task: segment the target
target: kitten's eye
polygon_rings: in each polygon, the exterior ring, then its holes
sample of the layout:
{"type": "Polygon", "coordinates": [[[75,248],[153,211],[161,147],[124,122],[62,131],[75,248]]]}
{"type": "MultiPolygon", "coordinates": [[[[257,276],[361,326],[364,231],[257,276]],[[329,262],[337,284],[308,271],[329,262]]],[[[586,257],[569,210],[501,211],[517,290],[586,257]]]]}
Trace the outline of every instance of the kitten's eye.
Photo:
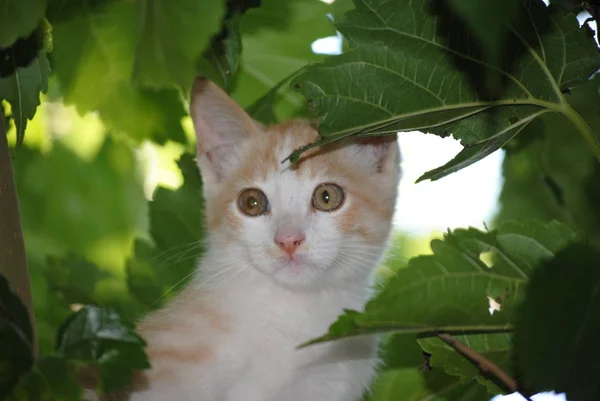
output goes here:
{"type": "Polygon", "coordinates": [[[241,211],[245,214],[249,216],[258,216],[267,213],[269,210],[269,204],[268,200],[266,196],[261,190],[254,188],[250,188],[241,192],[238,198],[238,206],[241,211]]]}
{"type": "Polygon", "coordinates": [[[313,194],[312,201],[313,206],[317,209],[323,211],[332,211],[340,207],[344,200],[344,190],[339,186],[335,184],[330,183],[326,183],[318,186],[315,190],[313,194]]]}

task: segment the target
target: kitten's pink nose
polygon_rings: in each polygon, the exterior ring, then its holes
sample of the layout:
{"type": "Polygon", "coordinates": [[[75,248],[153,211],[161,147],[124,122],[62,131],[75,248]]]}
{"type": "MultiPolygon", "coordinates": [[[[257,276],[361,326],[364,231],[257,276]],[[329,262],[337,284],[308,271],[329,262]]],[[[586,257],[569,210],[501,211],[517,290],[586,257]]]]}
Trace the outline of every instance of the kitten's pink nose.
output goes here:
{"type": "Polygon", "coordinates": [[[296,250],[305,240],[305,236],[303,232],[299,230],[293,229],[279,229],[274,239],[275,243],[281,248],[290,256],[292,256],[296,250]]]}

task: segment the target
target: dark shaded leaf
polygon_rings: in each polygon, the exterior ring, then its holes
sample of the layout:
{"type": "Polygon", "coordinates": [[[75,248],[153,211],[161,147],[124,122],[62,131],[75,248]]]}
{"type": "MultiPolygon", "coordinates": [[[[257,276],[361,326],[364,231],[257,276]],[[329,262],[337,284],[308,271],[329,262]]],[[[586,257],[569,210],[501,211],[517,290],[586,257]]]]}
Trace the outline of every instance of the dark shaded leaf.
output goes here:
{"type": "Polygon", "coordinates": [[[566,393],[566,398],[572,401],[592,401],[600,399],[600,384],[597,379],[600,374],[600,344],[597,340],[600,336],[600,253],[586,245],[574,244],[556,254],[554,259],[545,263],[535,271],[527,288],[523,302],[519,308],[515,327],[514,348],[518,368],[522,375],[523,384],[532,391],[553,390],[566,393]]]}
{"type": "Polygon", "coordinates": [[[30,367],[33,362],[32,332],[32,328],[27,310],[18,297],[11,289],[7,281],[4,276],[0,275],[0,399],[9,393],[12,387],[17,381],[30,367]]]}
{"type": "Polygon", "coordinates": [[[14,388],[11,394],[12,399],[22,401],[30,400],[33,401],[80,401],[82,392],[76,378],[76,367],[72,362],[61,356],[53,355],[49,355],[37,359],[35,364],[30,372],[25,375],[14,388]]]}
{"type": "Polygon", "coordinates": [[[121,389],[130,383],[133,372],[148,368],[150,364],[144,351],[145,343],[143,339],[135,333],[132,325],[125,323],[115,311],[110,309],[104,309],[93,306],[85,306],[66,321],[59,331],[57,339],[57,350],[70,359],[77,361],[94,364],[100,368],[100,390],[104,393],[121,389]]]}
{"type": "Polygon", "coordinates": [[[483,2],[476,0],[441,0],[446,2],[457,15],[459,21],[450,21],[454,23],[464,24],[482,50],[483,60],[487,62],[490,66],[484,74],[484,83],[492,93],[502,88],[501,76],[495,69],[502,66],[502,61],[506,56],[514,57],[506,54],[507,46],[507,40],[510,34],[510,27],[519,16],[518,13],[524,15],[526,10],[519,10],[520,0],[495,0],[483,2]]]}
{"type": "Polygon", "coordinates": [[[255,8],[260,6],[260,0],[227,0],[227,11],[224,18],[220,32],[212,38],[199,63],[198,67],[201,74],[206,77],[222,86],[228,92],[232,92],[235,75],[238,70],[242,48],[242,41],[239,24],[241,16],[250,8],[255,8]]]}
{"type": "Polygon", "coordinates": [[[46,5],[46,0],[0,0],[0,10],[3,10],[0,14],[0,48],[5,48],[10,46],[20,38],[24,38],[30,35],[43,18],[46,5]]]}
{"type": "Polygon", "coordinates": [[[5,48],[0,48],[0,79],[14,74],[18,68],[27,67],[37,58],[41,51],[50,52],[52,48],[51,43],[51,28],[48,22],[44,20],[29,36],[18,40],[9,47],[5,48]]]}
{"type": "MultiPolygon", "coordinates": [[[[600,167],[584,140],[579,137],[574,127],[558,115],[548,114],[540,118],[537,126],[527,127],[517,141],[507,150],[503,164],[504,183],[499,200],[501,207],[496,219],[498,221],[532,218],[542,221],[556,219],[567,223],[584,231],[594,243],[600,245],[600,195],[597,184],[600,180],[600,167]]],[[[573,89],[566,97],[573,108],[584,117],[593,132],[600,133],[600,75],[596,75],[592,80],[581,86],[573,89]]]]}

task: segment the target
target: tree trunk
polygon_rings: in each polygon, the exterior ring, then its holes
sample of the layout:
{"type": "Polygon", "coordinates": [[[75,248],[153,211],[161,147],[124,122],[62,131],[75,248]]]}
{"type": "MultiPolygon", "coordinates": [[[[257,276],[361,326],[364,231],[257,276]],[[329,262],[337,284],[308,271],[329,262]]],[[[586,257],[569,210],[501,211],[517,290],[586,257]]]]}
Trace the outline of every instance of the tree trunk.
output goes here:
{"type": "Polygon", "coordinates": [[[12,170],[11,161],[6,134],[5,120],[0,104],[0,273],[7,279],[10,286],[17,294],[28,310],[33,330],[33,343],[34,355],[37,355],[37,338],[35,334],[35,323],[32,296],[21,223],[18,199],[12,170]]]}

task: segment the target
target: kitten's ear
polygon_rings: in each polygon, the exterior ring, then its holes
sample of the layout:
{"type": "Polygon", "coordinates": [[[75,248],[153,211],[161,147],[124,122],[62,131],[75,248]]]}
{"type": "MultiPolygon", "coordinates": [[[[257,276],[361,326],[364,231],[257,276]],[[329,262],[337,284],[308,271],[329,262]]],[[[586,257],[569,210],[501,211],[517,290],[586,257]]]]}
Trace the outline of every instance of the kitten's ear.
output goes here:
{"type": "Polygon", "coordinates": [[[197,142],[197,157],[204,181],[209,184],[219,182],[225,177],[227,172],[239,159],[235,153],[236,148],[251,136],[259,132],[260,128],[246,112],[222,90],[214,83],[203,78],[197,78],[191,91],[190,112],[195,130],[197,142]]]}
{"type": "Polygon", "coordinates": [[[400,154],[397,141],[397,134],[365,138],[358,140],[358,148],[356,156],[360,158],[367,168],[369,168],[378,173],[388,173],[398,171],[400,162],[400,154]]]}

